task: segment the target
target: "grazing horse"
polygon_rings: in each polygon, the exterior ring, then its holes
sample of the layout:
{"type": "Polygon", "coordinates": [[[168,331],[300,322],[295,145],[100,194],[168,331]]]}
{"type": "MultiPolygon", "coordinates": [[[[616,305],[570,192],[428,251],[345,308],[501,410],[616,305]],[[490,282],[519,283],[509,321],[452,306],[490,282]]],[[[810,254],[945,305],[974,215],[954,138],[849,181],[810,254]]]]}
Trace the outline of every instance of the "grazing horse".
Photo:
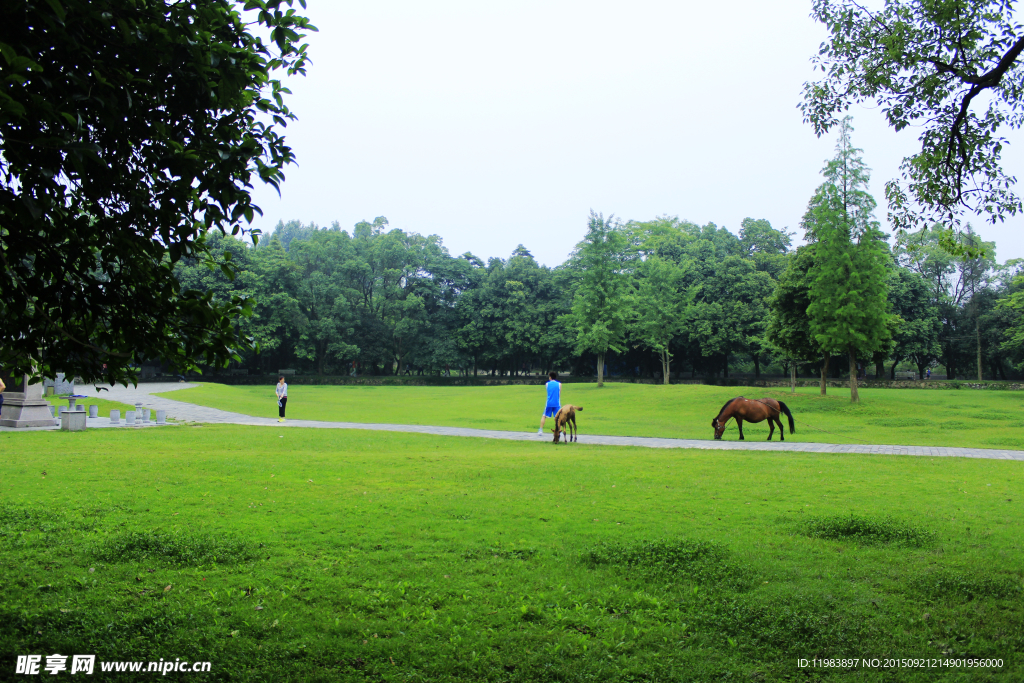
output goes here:
{"type": "Polygon", "coordinates": [[[566,437],[564,442],[576,441],[576,411],[582,411],[582,407],[566,404],[560,408],[555,417],[555,425],[553,430],[554,436],[554,443],[559,443],[560,434],[564,432],[566,437]]]}
{"type": "Polygon", "coordinates": [[[767,440],[771,441],[774,431],[774,423],[778,424],[780,432],[780,439],[784,442],[784,428],[780,418],[783,412],[788,418],[791,435],[795,432],[794,418],[785,403],[769,398],[754,400],[737,397],[727,402],[721,409],[719,415],[711,421],[714,429],[714,439],[720,440],[724,431],[729,418],[735,418],[739,431],[739,439],[744,440],[742,425],[743,419],[754,424],[768,419],[770,430],[767,440]]]}

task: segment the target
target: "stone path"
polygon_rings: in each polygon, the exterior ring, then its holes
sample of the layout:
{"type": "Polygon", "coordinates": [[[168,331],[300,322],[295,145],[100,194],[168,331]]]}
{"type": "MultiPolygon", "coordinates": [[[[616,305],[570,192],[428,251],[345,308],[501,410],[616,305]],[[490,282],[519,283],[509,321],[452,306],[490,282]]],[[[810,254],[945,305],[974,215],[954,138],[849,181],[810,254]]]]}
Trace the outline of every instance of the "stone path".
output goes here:
{"type": "MultiPolygon", "coordinates": [[[[109,387],[99,397],[132,405],[139,403],[154,410],[167,410],[167,416],[181,421],[247,425],[286,428],[356,429],[523,441],[550,441],[552,437],[548,431],[542,437],[534,432],[514,432],[453,427],[290,420],[282,424],[272,417],[256,417],[197,405],[153,395],[199,385],[186,383],[148,383],[133,387],[109,387]]],[[[781,451],[984,458],[1024,461],[1024,451],[968,448],[883,445],[836,444],[786,441],[730,441],[589,435],[580,435],[578,443],[587,444],[657,448],[682,448],[716,450],[781,451]]],[[[103,417],[89,420],[89,427],[101,427],[110,421],[103,417]]],[[[81,393],[91,396],[96,393],[90,385],[75,389],[81,393]]]]}

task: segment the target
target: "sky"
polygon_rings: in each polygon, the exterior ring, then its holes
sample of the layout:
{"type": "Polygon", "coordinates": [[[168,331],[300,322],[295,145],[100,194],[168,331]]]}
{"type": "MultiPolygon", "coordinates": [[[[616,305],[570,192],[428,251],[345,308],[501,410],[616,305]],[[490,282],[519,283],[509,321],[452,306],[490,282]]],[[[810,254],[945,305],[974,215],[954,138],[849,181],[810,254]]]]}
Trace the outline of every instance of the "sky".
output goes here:
{"type": "MultiPolygon", "coordinates": [[[[634,0],[630,2],[405,0],[310,0],[306,14],[320,30],[307,39],[312,62],[305,77],[288,78],[289,105],[299,117],[285,132],[300,165],[288,167],[280,198],[272,188],[257,186],[253,199],[265,212],[252,225],[268,233],[282,219],[350,229],[356,222],[384,215],[392,228],[441,237],[450,253],[507,258],[521,243],[548,267],[561,264],[584,235],[590,210],[626,220],[673,216],[701,224],[711,222],[737,232],[744,217],[763,218],[800,236],[799,222],[836,144],[833,135],[818,139],[799,111],[803,83],[816,77],[810,60],[827,33],[809,17],[810,0],[737,1],[726,5],[687,1],[634,0]]],[[[880,206],[877,217],[885,224],[884,182],[898,175],[900,159],[916,150],[918,131],[892,132],[876,108],[854,108],[854,141],[872,172],[871,189],[880,206]]],[[[997,226],[974,222],[983,239],[996,241],[997,260],[1024,257],[1024,216],[997,226]]],[[[1006,134],[1012,144],[1004,154],[1004,167],[1011,176],[1024,160],[1024,135],[1006,134]]]]}

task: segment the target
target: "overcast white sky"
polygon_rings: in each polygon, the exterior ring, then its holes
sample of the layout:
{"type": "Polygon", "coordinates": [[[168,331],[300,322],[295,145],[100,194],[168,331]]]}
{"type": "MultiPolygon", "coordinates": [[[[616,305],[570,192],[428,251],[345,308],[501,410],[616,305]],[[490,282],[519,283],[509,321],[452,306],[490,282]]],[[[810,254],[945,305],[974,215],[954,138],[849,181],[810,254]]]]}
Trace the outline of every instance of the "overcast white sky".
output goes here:
{"type": "MultiPolygon", "coordinates": [[[[267,232],[281,219],[351,226],[381,215],[402,230],[440,235],[451,253],[506,258],[520,242],[549,267],[561,263],[584,234],[589,209],[641,221],[668,214],[703,224],[712,221],[736,232],[743,217],[767,218],[775,228],[797,228],[825,160],[833,155],[834,138],[817,139],[797,109],[803,83],[814,77],[809,60],[826,34],[809,16],[810,0],[739,1],[728,4],[650,0],[623,2],[557,0],[501,2],[449,0],[376,0],[369,2],[310,0],[307,14],[321,31],[309,37],[312,64],[307,77],[290,79],[290,105],[300,118],[286,130],[300,165],[289,167],[281,198],[270,188],[257,187],[254,197],[266,214],[253,225],[267,232]]],[[[901,158],[915,148],[917,132],[892,133],[876,110],[854,110],[855,143],[873,171],[872,186],[884,222],[884,182],[895,175],[901,158]]],[[[974,223],[984,239],[996,240],[998,261],[1024,256],[1024,217],[999,226],[974,223]]],[[[1004,156],[1010,175],[1024,159],[1024,136],[1012,135],[1022,141],[1004,156]]]]}

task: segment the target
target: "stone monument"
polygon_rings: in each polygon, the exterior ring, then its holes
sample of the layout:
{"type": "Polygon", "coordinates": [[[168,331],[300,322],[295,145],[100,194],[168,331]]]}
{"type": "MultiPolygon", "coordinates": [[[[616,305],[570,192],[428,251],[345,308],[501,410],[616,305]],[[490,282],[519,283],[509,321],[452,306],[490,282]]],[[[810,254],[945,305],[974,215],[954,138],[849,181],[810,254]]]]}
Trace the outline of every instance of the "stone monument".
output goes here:
{"type": "Polygon", "coordinates": [[[0,426],[11,427],[54,427],[54,420],[50,413],[49,402],[42,398],[43,388],[43,383],[29,384],[29,375],[24,375],[16,385],[12,382],[8,384],[7,388],[4,392],[4,401],[0,415],[0,426]]]}
{"type": "Polygon", "coordinates": [[[74,378],[67,378],[64,373],[57,373],[55,379],[43,379],[43,386],[47,389],[52,388],[52,393],[58,395],[75,393],[75,385],[74,378]]]}

